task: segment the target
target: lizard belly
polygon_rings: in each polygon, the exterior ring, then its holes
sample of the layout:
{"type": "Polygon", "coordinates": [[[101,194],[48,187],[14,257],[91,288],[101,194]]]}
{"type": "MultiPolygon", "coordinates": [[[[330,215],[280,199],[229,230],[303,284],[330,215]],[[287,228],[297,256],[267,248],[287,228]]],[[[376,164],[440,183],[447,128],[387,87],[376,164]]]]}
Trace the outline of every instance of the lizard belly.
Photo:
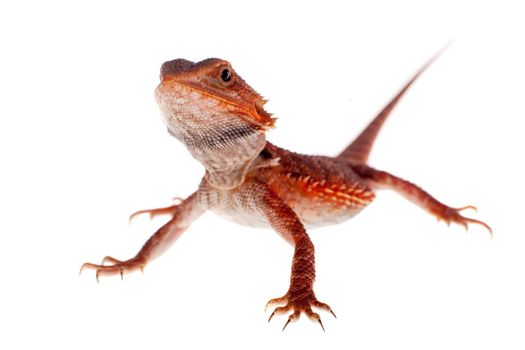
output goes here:
{"type": "MultiPolygon", "coordinates": [[[[317,199],[316,201],[301,199],[303,200],[288,202],[288,203],[298,216],[304,225],[309,228],[337,224],[345,221],[351,218],[360,212],[366,205],[356,206],[342,205],[338,203],[329,203],[331,202],[320,203],[317,199]]],[[[263,212],[254,206],[252,207],[245,207],[243,201],[238,201],[233,198],[227,200],[212,208],[213,212],[225,219],[244,226],[266,228],[270,228],[270,225],[263,212]]]]}
{"type": "Polygon", "coordinates": [[[337,203],[326,202],[321,204],[317,201],[305,200],[303,199],[297,203],[296,201],[289,203],[301,220],[302,223],[307,227],[317,227],[338,224],[351,218],[360,212],[365,206],[365,205],[356,206],[344,205],[337,203]]]}
{"type": "MultiPolygon", "coordinates": [[[[361,211],[365,206],[373,200],[374,194],[370,189],[362,187],[349,189],[345,191],[332,185],[327,187],[320,187],[316,190],[309,190],[297,185],[284,188],[282,184],[277,187],[270,185],[271,189],[287,204],[292,208],[306,227],[315,227],[336,224],[340,223],[351,218],[361,211]]],[[[241,189],[237,190],[213,191],[211,210],[223,218],[245,226],[269,228],[270,225],[256,198],[250,190],[241,189]]]]}
{"type": "Polygon", "coordinates": [[[258,201],[258,199],[252,190],[244,188],[242,185],[241,188],[233,190],[216,190],[208,192],[208,201],[210,204],[210,210],[224,219],[235,222],[244,226],[255,227],[269,228],[270,225],[258,201]]]}

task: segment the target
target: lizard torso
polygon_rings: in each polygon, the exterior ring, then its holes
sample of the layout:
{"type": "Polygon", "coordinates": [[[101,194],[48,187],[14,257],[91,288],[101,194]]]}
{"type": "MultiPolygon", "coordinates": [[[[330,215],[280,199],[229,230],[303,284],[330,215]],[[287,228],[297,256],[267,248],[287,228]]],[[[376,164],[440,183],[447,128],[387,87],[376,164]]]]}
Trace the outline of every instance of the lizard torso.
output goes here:
{"type": "Polygon", "coordinates": [[[282,149],[268,142],[259,157],[263,161],[270,161],[271,165],[254,169],[249,172],[247,177],[248,181],[253,180],[265,183],[287,204],[294,210],[306,226],[312,227],[339,223],[352,217],[373,200],[374,194],[371,188],[356,174],[348,163],[331,157],[302,155],[282,149]]]}

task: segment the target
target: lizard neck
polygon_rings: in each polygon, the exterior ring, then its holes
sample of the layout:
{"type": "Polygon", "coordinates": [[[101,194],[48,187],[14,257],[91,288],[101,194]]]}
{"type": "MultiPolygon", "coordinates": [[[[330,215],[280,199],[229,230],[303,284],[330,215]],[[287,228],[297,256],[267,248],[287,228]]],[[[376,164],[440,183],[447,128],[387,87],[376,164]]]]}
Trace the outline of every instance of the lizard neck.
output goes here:
{"type": "Polygon", "coordinates": [[[237,187],[243,183],[247,172],[250,166],[264,148],[266,140],[264,131],[247,123],[246,124],[230,125],[226,126],[222,125],[221,129],[213,130],[216,132],[210,132],[211,125],[208,125],[208,130],[200,134],[193,130],[189,133],[185,133],[180,128],[170,132],[186,146],[193,157],[205,166],[206,170],[205,179],[212,187],[220,189],[232,189],[237,187]]]}

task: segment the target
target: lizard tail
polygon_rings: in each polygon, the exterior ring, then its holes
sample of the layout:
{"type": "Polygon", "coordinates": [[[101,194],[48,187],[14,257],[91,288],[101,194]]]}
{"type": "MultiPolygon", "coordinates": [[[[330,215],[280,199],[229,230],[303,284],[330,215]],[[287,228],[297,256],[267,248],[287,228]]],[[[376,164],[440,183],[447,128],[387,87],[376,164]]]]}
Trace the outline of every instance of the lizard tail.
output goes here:
{"type": "Polygon", "coordinates": [[[344,160],[354,164],[366,164],[371,150],[375,140],[382,126],[387,118],[404,94],[415,81],[440,55],[448,46],[448,44],[435,54],[427,63],[423,65],[395,96],[379,113],[373,120],[349,146],[336,157],[338,159],[344,160]]]}

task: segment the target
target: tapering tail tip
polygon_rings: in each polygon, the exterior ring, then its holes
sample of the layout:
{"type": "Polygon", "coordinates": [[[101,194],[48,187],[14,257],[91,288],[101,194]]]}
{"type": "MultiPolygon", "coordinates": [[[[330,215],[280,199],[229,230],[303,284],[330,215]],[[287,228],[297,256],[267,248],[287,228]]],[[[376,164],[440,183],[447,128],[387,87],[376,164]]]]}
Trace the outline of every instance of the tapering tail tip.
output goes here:
{"type": "Polygon", "coordinates": [[[385,121],[405,93],[421,74],[445,51],[451,46],[454,40],[450,40],[425,63],[412,77],[393,98],[378,114],[372,121],[355,139],[352,143],[337,156],[338,159],[344,160],[354,164],[366,164],[373,145],[385,121]]]}

